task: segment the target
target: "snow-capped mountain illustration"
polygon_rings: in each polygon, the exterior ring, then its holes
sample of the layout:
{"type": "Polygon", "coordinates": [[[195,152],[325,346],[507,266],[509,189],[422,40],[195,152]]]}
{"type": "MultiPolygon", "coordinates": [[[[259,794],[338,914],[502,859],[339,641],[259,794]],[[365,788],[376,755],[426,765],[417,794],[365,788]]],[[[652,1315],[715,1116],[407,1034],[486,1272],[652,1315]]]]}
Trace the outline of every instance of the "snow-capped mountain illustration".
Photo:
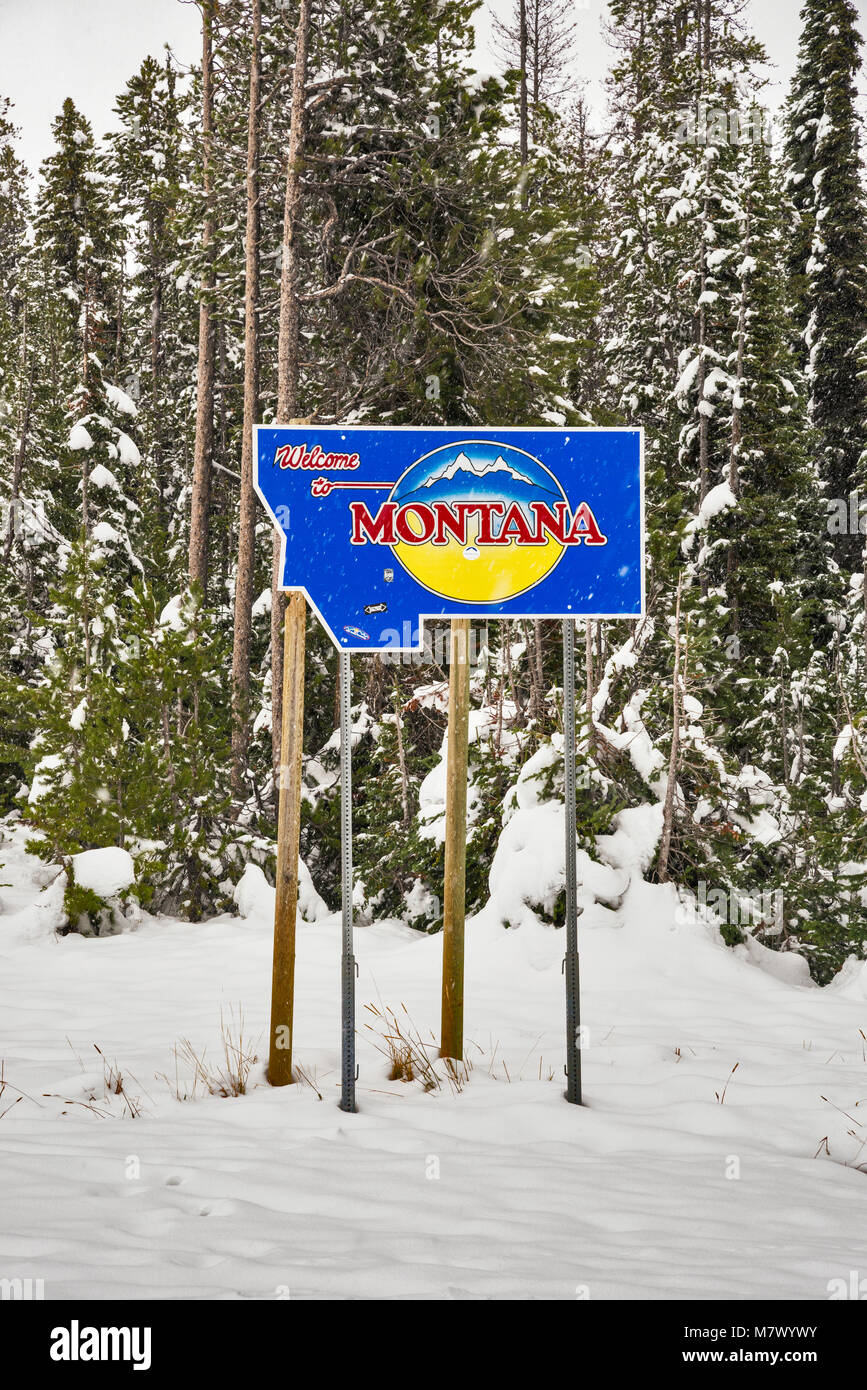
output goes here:
{"type": "Polygon", "coordinates": [[[439,500],[449,501],[457,496],[464,500],[506,499],[518,503],[526,509],[532,501],[549,494],[556,499],[558,495],[553,484],[549,487],[509,464],[501,454],[493,461],[486,459],[472,460],[466,453],[461,452],[441,468],[434,465],[435,471],[412,487],[412,472],[396,496],[396,500],[406,503],[411,497],[420,503],[430,504],[439,500]]]}
{"type": "Polygon", "coordinates": [[[476,478],[484,477],[494,473],[508,473],[514,480],[533,485],[533,480],[512,467],[499,455],[493,463],[482,460],[472,460],[462,451],[455,459],[444,468],[430,477],[422,486],[428,488],[443,480],[452,480],[458,472],[466,472],[476,478]]]}

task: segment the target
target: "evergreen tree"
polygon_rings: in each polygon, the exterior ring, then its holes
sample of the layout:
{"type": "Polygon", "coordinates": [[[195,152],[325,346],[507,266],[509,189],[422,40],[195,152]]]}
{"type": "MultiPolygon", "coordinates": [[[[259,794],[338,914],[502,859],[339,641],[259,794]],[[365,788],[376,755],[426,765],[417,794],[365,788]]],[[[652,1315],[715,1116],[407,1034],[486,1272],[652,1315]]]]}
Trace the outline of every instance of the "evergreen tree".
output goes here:
{"type": "MultiPolygon", "coordinates": [[[[856,26],[857,12],[850,0],[806,0],[801,15],[803,28],[787,114],[788,187],[797,215],[789,265],[797,288],[796,311],[803,338],[802,354],[809,382],[811,418],[818,434],[818,466],[830,502],[847,499],[860,482],[859,464],[867,421],[867,386],[863,342],[867,328],[867,210],[862,179],[856,77],[861,65],[861,37],[856,26]]],[[[851,570],[858,565],[862,547],[860,535],[847,530],[835,538],[836,557],[851,570]]]]}
{"type": "Polygon", "coordinates": [[[149,463],[136,480],[132,495],[146,517],[140,543],[141,554],[152,558],[167,597],[182,581],[182,571],[177,563],[166,573],[165,556],[176,558],[188,543],[182,503],[192,445],[191,415],[192,307],[177,283],[183,274],[179,208],[188,178],[189,153],[183,124],[188,101],[169,55],[162,63],[148,56],[115,103],[121,128],[110,136],[110,169],[130,231],[129,246],[132,268],[126,278],[122,360],[114,379],[136,403],[138,436],[149,463]]]}

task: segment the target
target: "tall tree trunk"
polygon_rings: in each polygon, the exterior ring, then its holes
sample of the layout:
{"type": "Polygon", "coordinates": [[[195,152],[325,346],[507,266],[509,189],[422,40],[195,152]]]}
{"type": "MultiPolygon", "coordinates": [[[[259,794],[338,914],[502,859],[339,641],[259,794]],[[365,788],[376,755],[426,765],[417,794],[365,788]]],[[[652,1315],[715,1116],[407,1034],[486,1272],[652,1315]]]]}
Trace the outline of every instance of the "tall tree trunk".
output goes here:
{"type": "Polygon", "coordinates": [[[250,677],[250,654],[255,558],[256,499],[253,486],[253,427],[258,413],[259,379],[257,318],[259,285],[259,102],[261,58],[261,0],[252,0],[252,20],[246,178],[245,318],[244,396],[239,517],[238,559],[235,591],[232,678],[233,683],[232,778],[234,795],[242,796],[247,768],[250,677]]]}
{"type": "Polygon", "coordinates": [[[542,625],[541,619],[536,618],[534,622],[534,646],[538,694],[538,703],[537,716],[540,720],[544,715],[544,706],[545,692],[543,650],[542,625]]]}
{"type": "Polygon", "coordinates": [[[536,650],[529,623],[523,620],[521,627],[526,646],[531,689],[530,694],[530,714],[532,718],[541,719],[543,704],[540,680],[536,657],[536,650]]]}
{"type": "MultiPolygon", "coordinates": [[[[743,387],[747,312],[747,283],[745,275],[742,279],[736,335],[736,380],[732,414],[731,435],[729,457],[728,482],[731,492],[736,498],[740,496],[740,482],[739,465],[742,434],[743,387]]],[[[728,549],[727,560],[727,586],[733,586],[738,564],[737,545],[733,540],[728,549]]],[[[744,259],[749,258],[751,246],[751,211],[749,197],[747,201],[744,244],[744,259]]],[[[728,597],[732,609],[733,631],[738,633],[740,625],[738,594],[730,591],[728,597]]]]}
{"type": "MultiPolygon", "coordinates": [[[[23,473],[27,452],[36,368],[35,356],[31,355],[26,387],[20,421],[19,441],[14,460],[7,531],[4,543],[3,556],[4,566],[8,565],[10,559],[18,522],[17,511],[20,501],[23,473]]],[[[25,329],[25,354],[26,352],[26,327],[25,329]]]]}
{"type": "Polygon", "coordinates": [[[533,105],[532,132],[534,141],[537,137],[537,130],[536,126],[540,101],[541,72],[540,67],[540,20],[541,0],[533,0],[533,28],[534,32],[533,43],[533,105]]]}
{"type": "MultiPolygon", "coordinates": [[[[81,482],[82,498],[82,533],[83,565],[82,602],[82,623],[84,642],[85,670],[85,691],[89,692],[92,664],[92,646],[90,622],[90,592],[89,585],[90,571],[89,542],[91,527],[89,501],[89,485],[90,473],[88,449],[82,449],[82,478],[81,482]]],[[[82,350],[82,402],[85,411],[90,401],[89,384],[90,282],[88,268],[85,264],[83,275],[84,304],[82,317],[83,325],[82,350]]]]}
{"type": "MultiPolygon", "coordinates": [[[[705,404],[705,388],[707,372],[706,348],[707,342],[707,314],[705,302],[699,304],[698,343],[700,358],[697,382],[699,423],[699,451],[700,503],[704,503],[709,487],[709,441],[708,418],[702,408],[705,404]]],[[[707,284],[706,242],[702,234],[700,253],[699,279],[701,295],[703,299],[707,284]]],[[[707,223],[707,204],[706,202],[701,224],[703,233],[707,223]]]]}
{"type": "Polygon", "coordinates": [[[119,274],[118,305],[116,332],[115,357],[113,379],[115,385],[119,385],[120,376],[123,360],[124,308],[125,274],[125,246],[123,246],[121,252],[119,274]]]}
{"type": "Polygon", "coordinates": [[[503,623],[505,666],[508,687],[516,713],[516,722],[523,726],[523,707],[520,702],[513,669],[512,648],[512,620],[506,619],[503,623]]]}
{"type": "MultiPolygon", "coordinates": [[[[741,280],[741,302],[738,307],[738,329],[734,338],[738,346],[735,371],[735,399],[732,405],[732,420],[731,443],[728,454],[728,484],[735,496],[741,494],[741,477],[738,466],[743,430],[742,416],[743,406],[743,356],[746,340],[746,278],[741,280]]],[[[746,206],[746,227],[743,242],[743,259],[748,259],[750,252],[750,209],[749,200],[746,206]]]]}
{"type": "Polygon", "coordinates": [[[595,693],[594,684],[592,621],[588,618],[585,623],[585,703],[587,727],[587,741],[588,751],[592,757],[595,753],[595,737],[592,702],[595,693]]]}
{"type": "MultiPolygon", "coordinates": [[[[226,348],[226,327],[224,322],[217,322],[216,327],[216,354],[217,388],[215,392],[215,406],[219,429],[216,436],[212,462],[218,473],[212,493],[212,514],[218,518],[217,539],[220,546],[216,569],[217,593],[225,593],[229,577],[230,551],[235,542],[234,511],[234,500],[228,468],[228,421],[227,398],[228,368],[226,348]]],[[[209,568],[211,575],[216,571],[212,552],[209,568]]],[[[213,552],[213,539],[209,549],[213,552]]]]}
{"type": "MultiPolygon", "coordinates": [[[[709,421],[704,411],[707,370],[707,342],[708,336],[707,309],[704,297],[707,286],[707,252],[706,233],[709,213],[708,200],[705,194],[700,225],[699,270],[698,342],[699,364],[697,380],[698,405],[699,479],[699,503],[703,503],[710,487],[709,461],[709,421]]],[[[698,68],[696,125],[699,130],[706,120],[703,110],[707,56],[706,50],[707,34],[705,20],[704,0],[697,0],[696,9],[697,31],[697,58],[698,68]]],[[[702,566],[700,580],[702,595],[707,596],[709,582],[706,567],[702,566]]]]}
{"type": "MultiPolygon", "coordinates": [[[[83,325],[82,348],[82,405],[86,412],[90,402],[89,377],[89,356],[91,320],[90,315],[90,280],[87,266],[85,266],[83,276],[84,304],[82,318],[83,325]]],[[[82,527],[85,547],[90,535],[89,484],[89,451],[84,448],[81,452],[82,458],[82,527]]]]}
{"type": "Polygon", "coordinates": [[[788,727],[786,701],[786,680],[785,661],[782,659],[780,670],[780,724],[781,756],[784,785],[789,786],[789,768],[788,727]]]}
{"type": "MultiPolygon", "coordinates": [[[[300,373],[300,305],[298,296],[301,281],[300,234],[303,195],[301,168],[306,132],[305,93],[310,25],[310,0],[300,0],[291,101],[291,119],[285,192],[278,354],[277,422],[287,424],[297,417],[300,373]]],[[[275,769],[279,766],[282,718],[282,694],[283,652],[282,633],[285,598],[279,588],[279,540],[275,534],[272,576],[272,747],[275,769]]]]}
{"type": "MultiPolygon", "coordinates": [[[[738,498],[740,492],[739,459],[740,446],[742,439],[742,423],[744,367],[747,309],[747,291],[745,278],[742,278],[736,337],[736,373],[735,398],[733,403],[728,478],[729,486],[734,496],[738,498]]],[[[751,213],[749,199],[747,200],[744,247],[744,261],[751,255],[751,213]]]]}
{"type": "Polygon", "coordinates": [[[672,738],[667,785],[663,813],[663,825],[658,862],[658,878],[661,883],[668,881],[668,865],[672,835],[680,746],[680,716],[682,700],[681,687],[681,656],[680,623],[682,580],[682,574],[678,579],[675,615],[675,654],[672,686],[673,712],[672,738]]]}
{"type": "Polygon", "coordinates": [[[152,281],[151,294],[150,333],[151,399],[151,443],[154,473],[157,487],[159,522],[165,528],[166,520],[164,465],[160,400],[161,341],[162,319],[162,288],[160,259],[156,243],[156,232],[152,207],[148,216],[148,233],[152,281]]]}
{"type": "Polygon", "coordinates": [[[521,164],[526,164],[528,155],[528,90],[527,71],[528,49],[528,31],[526,7],[526,0],[519,0],[519,57],[520,77],[519,100],[519,116],[520,126],[519,135],[521,164]]]}
{"type": "Polygon", "coordinates": [[[212,30],[218,0],[201,0],[203,48],[202,67],[202,167],[205,204],[202,234],[202,245],[205,264],[200,295],[196,419],[190,525],[189,562],[190,580],[206,588],[208,572],[209,529],[211,498],[211,460],[213,444],[214,366],[215,342],[212,299],[215,283],[215,217],[213,201],[213,83],[212,30]]]}
{"type": "Polygon", "coordinates": [[[297,416],[300,369],[300,311],[299,294],[301,277],[300,244],[301,211],[303,196],[301,173],[306,130],[305,92],[310,21],[310,0],[300,0],[291,103],[291,118],[285,194],[278,355],[277,421],[284,423],[297,416]]]}
{"type": "Polygon", "coordinates": [[[863,680],[865,685],[867,685],[867,544],[865,544],[863,563],[863,579],[862,594],[864,610],[864,624],[863,647],[864,667],[863,680]]]}
{"type": "Polygon", "coordinates": [[[405,755],[402,726],[402,712],[399,687],[396,682],[394,692],[393,702],[394,708],[399,772],[401,788],[402,823],[404,828],[408,828],[410,821],[409,798],[409,783],[405,755]]]}

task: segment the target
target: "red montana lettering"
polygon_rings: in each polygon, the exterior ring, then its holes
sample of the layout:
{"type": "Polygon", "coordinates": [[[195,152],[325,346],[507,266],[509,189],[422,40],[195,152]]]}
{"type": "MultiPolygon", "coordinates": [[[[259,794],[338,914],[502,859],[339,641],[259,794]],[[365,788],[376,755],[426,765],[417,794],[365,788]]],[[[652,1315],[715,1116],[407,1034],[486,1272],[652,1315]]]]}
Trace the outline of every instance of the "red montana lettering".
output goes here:
{"type": "Polygon", "coordinates": [[[433,536],[436,524],[433,510],[426,504],[409,504],[399,508],[395,521],[395,526],[399,539],[409,545],[420,545],[429,542],[433,536]],[[421,527],[420,533],[415,527],[410,525],[410,513],[415,517],[417,525],[421,527]]]}
{"type": "Polygon", "coordinates": [[[477,540],[477,545],[491,545],[499,543],[493,533],[492,528],[495,518],[506,512],[505,503],[501,502],[478,503],[479,517],[479,528],[477,540]]]}
{"type": "Polygon", "coordinates": [[[375,544],[394,545],[396,541],[394,520],[398,508],[395,502],[384,502],[373,518],[364,502],[356,501],[348,504],[353,523],[351,541],[353,545],[365,544],[369,541],[375,544]]]}
{"type": "Polygon", "coordinates": [[[547,504],[539,502],[530,502],[530,508],[534,514],[536,522],[536,528],[533,538],[535,544],[545,543],[546,533],[561,544],[565,544],[569,525],[567,504],[563,502],[556,503],[556,515],[547,504]]]}
{"type": "Polygon", "coordinates": [[[436,522],[436,533],[433,539],[433,545],[442,546],[449,544],[449,534],[462,546],[467,545],[467,521],[470,514],[480,508],[477,502],[460,502],[450,505],[437,501],[433,506],[436,522]]]}
{"type": "Polygon", "coordinates": [[[496,544],[507,545],[514,541],[519,545],[531,545],[535,543],[534,534],[519,503],[513,503],[509,506],[496,539],[496,544]]]}
{"type": "Polygon", "coordinates": [[[586,502],[582,502],[575,512],[569,534],[566,542],[576,544],[583,540],[586,545],[607,545],[607,537],[601,533],[592,510],[586,502]]]}
{"type": "Polygon", "coordinates": [[[478,531],[474,542],[479,546],[544,546],[550,539],[561,545],[606,545],[607,537],[601,532],[591,507],[583,501],[572,515],[567,503],[558,501],[553,509],[545,503],[531,502],[532,519],[528,518],[520,503],[490,500],[467,502],[399,503],[392,501],[384,502],[373,516],[364,502],[354,501],[348,504],[352,520],[351,542],[355,545],[372,544],[393,546],[400,542],[414,547],[431,543],[438,546],[447,546],[452,538],[463,547],[468,543],[468,517],[478,515],[478,531]]]}

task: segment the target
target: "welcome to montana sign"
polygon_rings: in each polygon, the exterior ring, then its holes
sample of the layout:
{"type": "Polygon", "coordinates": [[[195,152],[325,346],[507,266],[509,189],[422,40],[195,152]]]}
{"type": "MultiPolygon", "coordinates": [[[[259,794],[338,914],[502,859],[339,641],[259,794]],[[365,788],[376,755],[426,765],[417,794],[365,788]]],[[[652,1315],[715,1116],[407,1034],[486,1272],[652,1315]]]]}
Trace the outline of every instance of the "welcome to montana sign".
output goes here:
{"type": "Polygon", "coordinates": [[[424,618],[469,617],[636,617],[644,611],[643,463],[641,430],[326,426],[256,427],[255,488],[283,536],[282,588],[303,590],[338,648],[346,651],[419,650],[424,618]]]}

